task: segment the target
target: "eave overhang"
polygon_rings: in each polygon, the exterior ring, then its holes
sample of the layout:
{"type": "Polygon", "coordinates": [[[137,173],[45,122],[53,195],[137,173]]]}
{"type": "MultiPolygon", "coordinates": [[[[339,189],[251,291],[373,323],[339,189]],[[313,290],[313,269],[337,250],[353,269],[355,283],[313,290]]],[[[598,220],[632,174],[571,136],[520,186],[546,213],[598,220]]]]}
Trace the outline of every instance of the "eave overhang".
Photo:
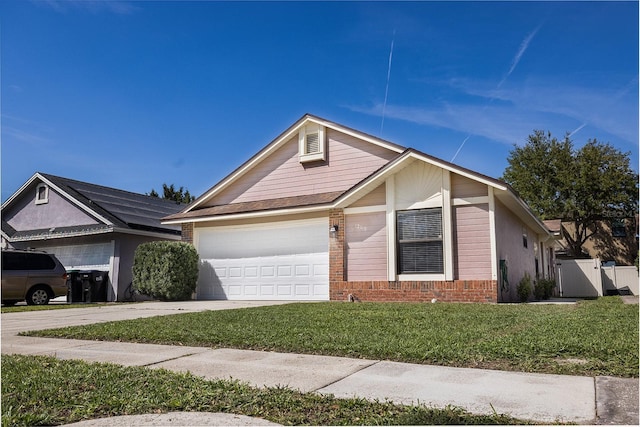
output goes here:
{"type": "MultiPolygon", "coordinates": [[[[334,208],[345,208],[378,187],[390,176],[395,174],[415,161],[422,161],[489,186],[493,188],[495,197],[499,200],[520,218],[545,241],[554,238],[552,234],[508,184],[425,154],[413,149],[407,149],[397,157],[350,189],[343,192],[329,193],[322,195],[316,195],[324,198],[321,202],[280,207],[230,212],[224,212],[225,206],[221,206],[181,213],[165,218],[164,224],[172,224],[191,223],[239,219],[245,219],[309,213],[327,211],[334,208]]],[[[274,201],[260,201],[266,205],[274,201]]]]}

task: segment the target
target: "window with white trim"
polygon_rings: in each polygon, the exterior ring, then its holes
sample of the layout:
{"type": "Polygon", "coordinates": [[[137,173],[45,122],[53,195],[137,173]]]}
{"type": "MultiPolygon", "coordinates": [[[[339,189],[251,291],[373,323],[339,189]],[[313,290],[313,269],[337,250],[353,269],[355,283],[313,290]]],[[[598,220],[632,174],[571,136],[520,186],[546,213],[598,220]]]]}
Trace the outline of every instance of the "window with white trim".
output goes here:
{"type": "Polygon", "coordinates": [[[46,184],[42,183],[36,187],[36,198],[35,203],[38,204],[44,204],[48,203],[49,188],[46,184]]]}
{"type": "Polygon", "coordinates": [[[443,230],[442,217],[442,207],[416,210],[400,211],[396,213],[397,238],[398,274],[444,274],[443,230]]]}
{"type": "Polygon", "coordinates": [[[299,161],[302,163],[316,161],[322,161],[326,159],[325,152],[325,130],[323,126],[317,125],[308,125],[301,128],[299,134],[299,161]]]}

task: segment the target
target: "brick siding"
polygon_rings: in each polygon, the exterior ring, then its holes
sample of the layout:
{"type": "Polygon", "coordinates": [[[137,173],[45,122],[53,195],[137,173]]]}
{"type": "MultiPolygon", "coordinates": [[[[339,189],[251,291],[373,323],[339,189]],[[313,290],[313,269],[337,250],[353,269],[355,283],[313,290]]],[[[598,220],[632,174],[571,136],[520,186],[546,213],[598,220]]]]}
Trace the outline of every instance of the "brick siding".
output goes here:
{"type": "Polygon", "coordinates": [[[455,280],[453,281],[335,281],[330,281],[330,301],[347,301],[350,295],[361,301],[386,301],[409,302],[429,302],[434,298],[442,302],[473,302],[496,303],[498,299],[498,285],[496,280],[455,280]]]}
{"type": "Polygon", "coordinates": [[[330,284],[334,282],[342,282],[345,278],[345,246],[344,242],[345,238],[345,217],[342,209],[330,209],[329,222],[330,227],[337,226],[338,230],[334,233],[330,233],[329,244],[329,280],[330,284]]]}
{"type": "Polygon", "coordinates": [[[193,238],[194,224],[192,223],[182,223],[181,237],[181,241],[193,244],[193,238]]]}

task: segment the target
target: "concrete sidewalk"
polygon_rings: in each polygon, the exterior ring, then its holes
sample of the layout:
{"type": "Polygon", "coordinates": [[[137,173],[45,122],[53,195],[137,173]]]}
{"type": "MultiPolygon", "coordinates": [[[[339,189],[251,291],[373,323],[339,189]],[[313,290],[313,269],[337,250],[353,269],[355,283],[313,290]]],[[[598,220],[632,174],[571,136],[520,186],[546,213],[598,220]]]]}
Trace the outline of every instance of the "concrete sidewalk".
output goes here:
{"type": "MultiPolygon", "coordinates": [[[[286,386],[306,392],[327,393],[340,397],[357,397],[392,401],[401,404],[425,404],[436,407],[457,406],[478,414],[504,413],[517,418],[547,423],[560,421],[582,424],[621,424],[638,425],[638,380],[606,377],[584,377],[442,367],[382,361],[242,350],[126,343],[23,337],[15,335],[21,331],[195,311],[236,308],[270,304],[261,302],[193,301],[181,303],[164,303],[154,302],[124,305],[107,305],[90,308],[2,314],[2,354],[50,355],[63,359],[80,359],[92,362],[106,362],[190,372],[208,379],[233,378],[260,387],[286,386]]],[[[147,425],[177,424],[179,416],[165,413],[173,422],[156,418],[147,425]]],[[[187,414],[185,424],[211,424],[211,421],[197,422],[197,414],[187,414]]],[[[239,417],[237,425],[247,422],[239,417]]],[[[219,425],[230,425],[221,419],[219,425]]]]}

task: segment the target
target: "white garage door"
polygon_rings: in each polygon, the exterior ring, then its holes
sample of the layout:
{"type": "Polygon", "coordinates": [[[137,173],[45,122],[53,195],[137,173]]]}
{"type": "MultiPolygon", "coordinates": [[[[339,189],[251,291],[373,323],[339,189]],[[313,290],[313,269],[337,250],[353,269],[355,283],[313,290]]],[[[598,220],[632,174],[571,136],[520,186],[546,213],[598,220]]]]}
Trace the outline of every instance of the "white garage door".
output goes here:
{"type": "Polygon", "coordinates": [[[328,219],[309,220],[278,222],[259,226],[223,227],[196,229],[196,244],[201,260],[200,273],[197,291],[197,299],[266,300],[329,300],[328,267],[328,219]]]}
{"type": "Polygon", "coordinates": [[[111,258],[114,254],[114,246],[112,241],[107,243],[63,246],[47,247],[40,248],[46,252],[55,254],[56,256],[67,270],[90,270],[109,271],[111,258]]]}

